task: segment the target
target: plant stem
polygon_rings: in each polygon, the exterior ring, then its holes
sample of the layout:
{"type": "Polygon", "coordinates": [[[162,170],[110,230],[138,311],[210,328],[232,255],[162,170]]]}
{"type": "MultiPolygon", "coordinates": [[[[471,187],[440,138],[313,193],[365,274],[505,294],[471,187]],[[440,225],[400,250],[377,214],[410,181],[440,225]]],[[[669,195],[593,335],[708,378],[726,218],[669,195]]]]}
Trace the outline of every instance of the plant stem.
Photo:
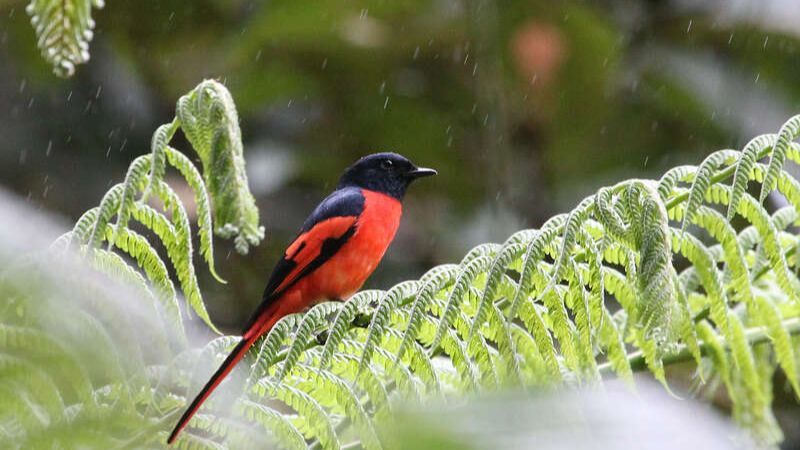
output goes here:
{"type": "MultiPolygon", "coordinates": [[[[754,327],[746,330],[745,335],[747,342],[753,346],[759,344],[767,342],[771,340],[768,334],[766,327],[754,327]]],[[[666,355],[662,360],[665,365],[674,364],[687,361],[693,358],[688,348],[684,345],[680,345],[679,349],[666,355]]],[[[647,366],[641,350],[628,355],[628,360],[632,370],[636,372],[646,370],[647,366]]],[[[782,326],[788,331],[790,335],[796,335],[800,334],[800,318],[790,318],[782,321],[782,326]]],[[[597,367],[602,375],[612,375],[614,372],[610,362],[606,362],[597,367]]],[[[710,348],[708,344],[701,342],[700,346],[701,355],[706,356],[710,348]]],[[[725,339],[720,337],[720,341],[723,347],[728,347],[728,343],[725,339]]]]}

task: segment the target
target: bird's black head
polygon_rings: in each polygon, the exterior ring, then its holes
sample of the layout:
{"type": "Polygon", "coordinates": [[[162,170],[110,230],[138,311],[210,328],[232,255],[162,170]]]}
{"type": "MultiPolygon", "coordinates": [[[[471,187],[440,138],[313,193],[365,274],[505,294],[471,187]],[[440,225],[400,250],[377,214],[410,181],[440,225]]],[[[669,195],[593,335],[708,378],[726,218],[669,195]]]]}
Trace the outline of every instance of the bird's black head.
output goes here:
{"type": "Polygon", "coordinates": [[[436,174],[436,170],[425,168],[419,168],[402,155],[387,152],[373,154],[363,157],[347,169],[340,179],[339,187],[356,186],[362,188],[387,194],[397,199],[402,200],[408,187],[415,179],[436,174]]]}

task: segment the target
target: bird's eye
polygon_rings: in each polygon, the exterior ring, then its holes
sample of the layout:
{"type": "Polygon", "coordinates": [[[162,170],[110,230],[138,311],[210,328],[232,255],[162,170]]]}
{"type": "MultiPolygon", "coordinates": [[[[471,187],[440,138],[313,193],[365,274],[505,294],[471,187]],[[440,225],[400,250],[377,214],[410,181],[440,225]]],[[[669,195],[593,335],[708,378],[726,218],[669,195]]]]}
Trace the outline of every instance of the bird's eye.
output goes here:
{"type": "Polygon", "coordinates": [[[381,166],[384,170],[392,170],[394,169],[394,165],[392,161],[387,159],[387,160],[382,161],[381,166]]]}

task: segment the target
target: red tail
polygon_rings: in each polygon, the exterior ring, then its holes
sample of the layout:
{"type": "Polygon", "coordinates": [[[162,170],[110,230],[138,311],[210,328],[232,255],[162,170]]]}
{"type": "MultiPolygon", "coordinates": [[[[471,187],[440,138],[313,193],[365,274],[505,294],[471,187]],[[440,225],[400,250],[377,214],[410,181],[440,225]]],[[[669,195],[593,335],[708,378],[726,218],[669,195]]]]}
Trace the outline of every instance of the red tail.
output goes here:
{"type": "Polygon", "coordinates": [[[266,310],[261,320],[257,320],[248,330],[246,330],[243,337],[195,398],[178,422],[167,440],[167,444],[172,444],[200,407],[222,381],[232,370],[235,366],[245,355],[258,338],[268,331],[282,317],[275,314],[277,302],[273,307],[266,310]]]}

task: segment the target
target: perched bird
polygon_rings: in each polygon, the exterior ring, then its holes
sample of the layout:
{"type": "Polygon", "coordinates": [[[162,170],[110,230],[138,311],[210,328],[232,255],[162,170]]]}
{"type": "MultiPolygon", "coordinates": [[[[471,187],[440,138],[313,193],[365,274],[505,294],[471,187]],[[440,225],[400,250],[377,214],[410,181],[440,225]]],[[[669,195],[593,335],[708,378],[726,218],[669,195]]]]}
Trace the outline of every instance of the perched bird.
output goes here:
{"type": "Polygon", "coordinates": [[[324,299],[343,300],[356,293],[379,263],[397,231],[402,211],[401,203],[408,187],[415,179],[437,174],[435,170],[416,166],[403,156],[393,153],[378,153],[361,158],[344,172],[335,191],[322,201],[305,221],[299,234],[289,246],[273,270],[265,289],[262,301],[246,324],[240,341],[196,397],[175,426],[167,442],[172,443],[207,398],[259,338],[266,333],[284,316],[301,311],[324,299]]]}

